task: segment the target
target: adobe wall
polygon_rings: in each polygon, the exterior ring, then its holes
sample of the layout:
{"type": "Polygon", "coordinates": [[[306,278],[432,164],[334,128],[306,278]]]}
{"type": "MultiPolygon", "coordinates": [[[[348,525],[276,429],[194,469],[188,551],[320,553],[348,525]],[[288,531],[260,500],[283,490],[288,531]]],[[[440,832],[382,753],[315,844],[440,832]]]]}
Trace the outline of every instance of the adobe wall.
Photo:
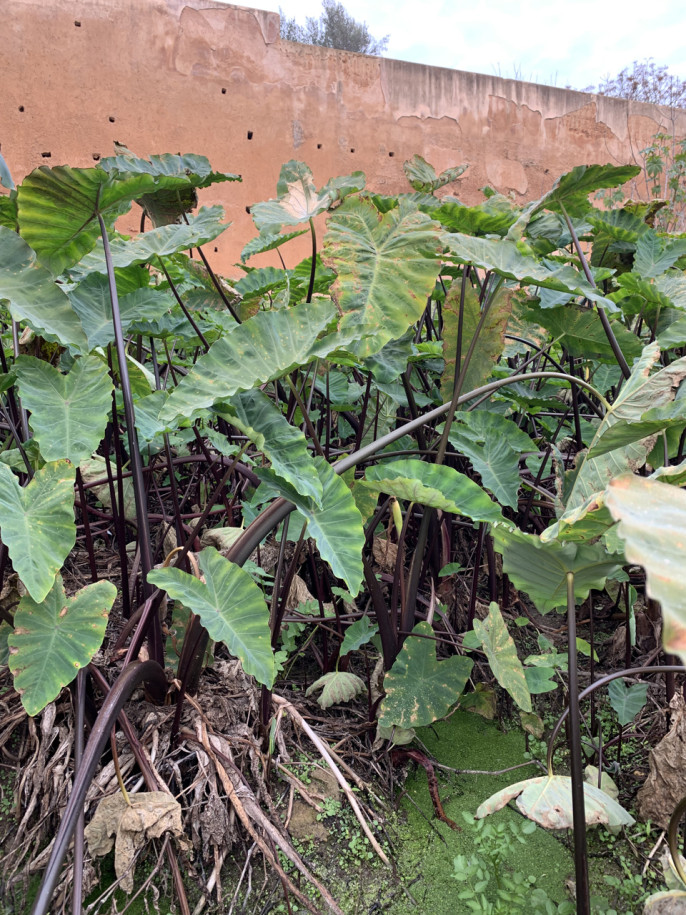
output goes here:
{"type": "Polygon", "coordinates": [[[384,193],[407,189],[402,162],[417,152],[439,169],[468,162],[466,175],[449,190],[469,204],[482,199],[478,189],[487,183],[519,200],[538,197],[564,171],[580,163],[630,162],[660,128],[686,136],[686,112],[679,112],[673,124],[668,109],[490,76],[371,57],[280,41],[278,14],[202,0],[2,0],[3,40],[0,44],[0,144],[16,181],[39,165],[91,166],[99,157],[112,154],[114,139],[142,155],[163,152],[195,152],[207,155],[216,169],[242,173],[244,184],[226,184],[202,192],[202,203],[222,202],[233,225],[208,253],[219,270],[233,276],[242,245],[255,234],[246,206],[274,195],[281,163],[294,157],[309,163],[318,185],[332,176],[360,169],[366,173],[369,187],[384,193]]]}

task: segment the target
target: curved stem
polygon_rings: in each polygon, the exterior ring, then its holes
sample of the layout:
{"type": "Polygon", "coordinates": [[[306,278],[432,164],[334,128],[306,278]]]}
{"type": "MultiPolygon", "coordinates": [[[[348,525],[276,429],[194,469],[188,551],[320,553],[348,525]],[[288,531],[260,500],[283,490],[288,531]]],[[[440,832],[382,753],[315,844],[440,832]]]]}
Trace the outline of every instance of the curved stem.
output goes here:
{"type": "Polygon", "coordinates": [[[574,572],[567,572],[568,669],[569,673],[569,743],[571,759],[571,788],[574,831],[574,846],[577,910],[578,915],[590,915],[590,895],[587,853],[584,790],[580,728],[576,634],[576,604],[574,586],[574,572]]]}
{"type": "Polygon", "coordinates": [[[109,737],[111,728],[119,713],[135,688],[146,680],[161,702],[166,692],[167,683],[164,671],[154,660],[143,662],[135,662],[125,668],[118,678],[104,702],[85,748],[81,764],[75,776],[71,793],[56,836],[52,852],[31,911],[31,915],[48,915],[51,898],[58,881],[62,865],[83,806],[87,791],[109,737]]]}
{"type": "MultiPolygon", "coordinates": [[[[107,231],[103,217],[98,213],[99,223],[104,250],[112,310],[116,349],[119,366],[119,371],[131,462],[132,467],[138,538],[143,576],[143,593],[146,598],[150,596],[152,590],[147,581],[147,574],[152,568],[152,552],[147,511],[147,503],[141,456],[137,438],[133,400],[129,377],[126,351],[113,264],[107,231]]],[[[156,615],[151,618],[148,632],[151,657],[163,665],[163,654],[160,618],[156,615]]]]}
{"type": "MultiPolygon", "coordinates": [[[[232,546],[226,554],[226,558],[239,565],[243,564],[262,540],[296,507],[284,498],[278,498],[257,517],[232,546]]],[[[452,401],[437,407],[417,418],[379,438],[333,464],[332,468],[338,475],[343,473],[419,427],[443,416],[450,409],[452,401]]],[[[539,371],[525,374],[527,379],[547,378],[564,380],[584,387],[597,397],[607,410],[611,409],[610,405],[594,387],[582,379],[560,372],[539,371]]],[[[507,385],[521,381],[523,376],[513,375],[490,383],[468,392],[457,399],[458,405],[494,392],[507,385]]]]}
{"type": "MultiPolygon", "coordinates": [[[[630,377],[631,372],[611,326],[605,310],[601,307],[597,305],[597,310],[602,325],[615,357],[625,379],[630,377]]],[[[570,218],[562,204],[561,208],[575,248],[580,260],[586,279],[593,288],[597,288],[595,281],[589,267],[585,256],[581,248],[579,240],[570,218]]]]}
{"type": "MultiPolygon", "coordinates": [[[[684,665],[662,665],[660,666],[647,666],[635,668],[627,668],[600,678],[580,693],[578,697],[579,703],[599,688],[618,678],[656,673],[686,673],[684,665]]],[[[554,749],[554,744],[561,727],[569,713],[569,708],[566,708],[557,721],[551,733],[548,744],[547,761],[547,771],[552,773],[552,760],[554,749]]]]}

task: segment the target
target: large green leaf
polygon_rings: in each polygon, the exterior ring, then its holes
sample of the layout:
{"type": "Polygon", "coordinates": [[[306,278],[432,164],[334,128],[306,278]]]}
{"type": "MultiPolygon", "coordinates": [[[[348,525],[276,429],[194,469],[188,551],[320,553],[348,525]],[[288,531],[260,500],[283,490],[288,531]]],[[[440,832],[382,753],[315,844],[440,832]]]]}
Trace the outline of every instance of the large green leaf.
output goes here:
{"type": "Polygon", "coordinates": [[[675,264],[678,259],[686,254],[686,239],[679,239],[669,240],[657,234],[653,229],[642,235],[637,241],[633,268],[636,273],[645,278],[655,278],[662,275],[675,264]]]}
{"type": "Polygon", "coordinates": [[[537,450],[530,437],[508,418],[485,410],[457,413],[449,435],[450,442],[457,451],[468,458],[474,470],[480,474],[483,486],[490,491],[502,505],[517,509],[517,496],[521,481],[519,470],[519,458],[522,453],[537,450]]]}
{"type": "Polygon", "coordinates": [[[318,456],[313,462],[322,485],[321,509],[310,499],[303,497],[294,487],[282,480],[271,470],[260,470],[258,474],[266,487],[292,502],[307,522],[307,535],[314,538],[321,557],[328,562],[336,576],[344,580],[349,591],[354,597],[359,591],[363,576],[362,553],[365,537],[361,516],[349,488],[324,459],[318,456]]]}
{"type": "Polygon", "coordinates": [[[23,489],[8,465],[0,463],[0,535],[8,550],[14,568],[33,599],[40,603],[53,586],[55,577],[75,543],[76,529],[73,510],[75,471],[73,466],[65,460],[46,464],[23,489]]]}
{"type": "Polygon", "coordinates": [[[473,661],[465,656],[455,655],[439,663],[436,656],[436,646],[431,625],[425,621],[416,625],[411,636],[407,638],[391,669],[386,675],[384,681],[385,697],[381,705],[379,723],[381,727],[399,726],[406,729],[429,725],[446,715],[458,701],[473,667],[473,661]]]}
{"type": "Polygon", "coordinates": [[[399,338],[420,318],[439,272],[441,248],[438,225],[427,216],[401,201],[400,206],[382,215],[369,200],[350,199],[330,217],[321,260],[337,273],[337,280],[331,288],[331,293],[342,315],[339,325],[341,333],[364,339],[355,350],[362,359],[376,352],[391,340],[399,338]]]}
{"type": "Polygon", "coordinates": [[[619,521],[618,535],[625,541],[624,549],[627,562],[644,566],[646,573],[646,594],[661,603],[663,617],[663,640],[666,651],[677,655],[686,662],[686,590],[683,583],[683,571],[686,558],[685,532],[686,528],[686,490],[654,480],[628,475],[612,481],[607,492],[606,503],[614,519],[619,521]]]}
{"type": "Polygon", "coordinates": [[[671,426],[682,426],[686,424],[686,391],[682,383],[686,375],[686,357],[682,357],[647,378],[619,407],[612,410],[614,422],[605,429],[600,429],[589,450],[589,458],[598,457],[618,448],[624,447],[671,426]]]}
{"type": "Polygon", "coordinates": [[[457,166],[446,169],[438,175],[435,170],[422,156],[415,154],[412,159],[404,162],[403,167],[406,176],[410,184],[415,191],[421,191],[430,194],[442,187],[454,181],[462,175],[468,167],[468,165],[457,166]]]}
{"type": "Polygon", "coordinates": [[[527,685],[523,666],[517,655],[517,651],[513,640],[508,631],[497,603],[491,601],[488,615],[484,620],[474,619],[474,629],[481,642],[492,672],[500,684],[512,697],[519,707],[525,712],[532,712],[530,692],[527,685]]]}
{"type": "Polygon", "coordinates": [[[293,486],[301,496],[312,499],[317,506],[321,508],[322,484],[307,446],[307,441],[300,429],[291,425],[269,399],[259,389],[234,396],[229,404],[219,409],[220,414],[233,425],[248,436],[271,463],[272,470],[293,486]]]}
{"type": "Polygon", "coordinates": [[[61,689],[72,681],[79,670],[87,665],[101,646],[104,639],[109,613],[117,593],[116,587],[110,581],[101,581],[88,585],[70,597],[66,596],[61,576],[57,575],[53,586],[43,601],[38,603],[28,594],[21,599],[15,614],[15,628],[8,638],[10,649],[10,668],[14,676],[14,684],[29,715],[36,715],[60,693],[61,689]]]}
{"type": "Polygon", "coordinates": [[[670,402],[674,397],[675,390],[686,375],[686,358],[678,360],[651,376],[650,371],[659,358],[659,347],[653,343],[644,348],[641,358],[635,363],[630,377],[621,388],[617,397],[597,428],[588,451],[578,454],[574,469],[565,475],[562,496],[565,511],[562,517],[579,508],[596,494],[603,491],[611,479],[642,467],[653,444],[650,440],[631,441],[622,447],[617,447],[610,438],[612,450],[602,449],[603,440],[617,424],[622,423],[614,441],[621,441],[622,431],[632,422],[639,420],[646,411],[670,402]]]}
{"type": "Polygon", "coordinates": [[[315,216],[327,210],[344,193],[362,189],[365,180],[362,171],[326,184],[320,191],[316,190],[311,170],[302,162],[292,160],[282,166],[277,187],[277,199],[253,204],[250,209],[255,224],[261,234],[275,234],[284,226],[291,226],[308,221],[315,216]]]}
{"type": "Polygon", "coordinates": [[[36,254],[18,234],[0,225],[0,300],[8,300],[10,313],[16,322],[26,321],[35,331],[46,339],[70,346],[87,349],[87,341],[79,319],[72,308],[66,293],[55,283],[51,274],[36,263],[36,254]]]}
{"type": "Polygon", "coordinates": [[[496,194],[476,206],[468,207],[458,201],[450,199],[442,201],[441,207],[432,209],[431,216],[438,221],[449,231],[478,236],[489,235],[504,235],[515,220],[520,208],[515,206],[510,198],[496,194]]]}
{"type": "MultiPolygon", "coordinates": [[[[130,240],[120,236],[114,237],[110,242],[113,266],[117,268],[122,268],[155,261],[155,257],[169,255],[204,244],[215,239],[230,226],[223,221],[224,211],[221,206],[202,207],[197,214],[187,217],[187,223],[164,225],[138,235],[130,240]]],[[[106,274],[104,249],[101,239],[98,239],[93,250],[80,260],[79,271],[106,274]]]]}
{"type": "MultiPolygon", "coordinates": [[[[475,818],[480,819],[502,808],[511,800],[517,798],[517,806],[523,814],[543,827],[551,829],[574,829],[571,777],[550,775],[536,777],[518,782],[494,794],[480,805],[475,818]]],[[[584,781],[584,801],[586,826],[604,824],[611,828],[632,825],[635,821],[615,800],[595,786],[584,781]]]]}
{"type": "Polygon", "coordinates": [[[148,572],[148,581],[164,590],[174,599],[180,601],[197,615],[213,640],[224,642],[231,653],[240,660],[246,673],[253,676],[261,684],[271,687],[276,676],[276,662],[272,651],[268,609],[261,590],[246,571],[226,559],[212,547],[206,547],[197,556],[204,581],[175,568],[166,568],[148,572]]]}
{"type": "Polygon", "coordinates": [[[641,166],[627,165],[593,164],[577,166],[556,181],[551,191],[546,194],[538,201],[534,212],[543,209],[558,211],[564,207],[571,216],[583,216],[591,207],[588,198],[591,193],[601,189],[619,187],[641,173],[641,166]]]}
{"type": "Polygon", "coordinates": [[[109,228],[117,217],[128,210],[133,200],[145,193],[154,191],[159,180],[148,174],[135,174],[128,176],[110,176],[100,168],[78,169],[62,166],[51,168],[42,166],[26,177],[18,189],[18,218],[21,235],[36,252],[41,263],[56,275],[75,264],[93,248],[100,233],[98,214],[103,215],[109,228]]]}
{"type": "MultiPolygon", "coordinates": [[[[502,352],[504,344],[504,335],[512,312],[513,302],[512,290],[501,288],[491,302],[481,327],[461,388],[462,394],[485,384],[502,352]]],[[[452,400],[455,373],[456,345],[459,327],[461,283],[455,280],[450,288],[443,305],[443,354],[445,362],[445,369],[441,378],[441,394],[444,401],[452,400]]],[[[462,327],[460,372],[463,368],[473,338],[477,331],[481,317],[481,307],[478,295],[472,286],[468,285],[465,291],[462,327]]]]}
{"type": "Polygon", "coordinates": [[[607,554],[601,543],[591,544],[571,542],[562,543],[555,541],[546,544],[538,537],[499,525],[493,529],[494,544],[497,551],[503,554],[503,570],[517,588],[526,592],[541,613],[560,608],[566,608],[567,598],[567,572],[573,572],[576,601],[583,601],[592,589],[603,590],[607,577],[616,573],[621,567],[615,559],[607,554]]]}
{"type": "Polygon", "coordinates": [[[216,341],[172,393],[161,413],[161,419],[172,426],[182,417],[190,417],[194,412],[213,405],[217,401],[230,398],[234,394],[278,377],[309,360],[309,354],[318,336],[328,325],[336,311],[330,301],[318,299],[295,307],[272,312],[260,312],[216,341]]]}
{"type": "Polygon", "coordinates": [[[111,405],[112,384],[105,364],[98,357],[88,356],[78,359],[69,373],[64,375],[47,362],[28,356],[20,356],[15,363],[20,395],[24,406],[31,411],[31,426],[39,443],[42,457],[47,461],[57,461],[64,458],[76,465],[93,454],[103,437],[111,405]]]}
{"type": "Polygon", "coordinates": [[[586,297],[610,311],[617,311],[616,305],[588,283],[584,276],[572,266],[539,259],[531,255],[521,253],[515,242],[505,239],[478,238],[460,233],[445,233],[444,238],[456,260],[462,263],[468,263],[493,271],[506,278],[519,281],[523,285],[531,285],[586,297]]]}
{"type": "MultiPolygon", "coordinates": [[[[115,339],[114,333],[111,300],[107,277],[93,272],[68,293],[72,306],[79,317],[84,330],[88,338],[88,348],[104,347],[115,339]]],[[[170,291],[151,286],[144,286],[119,297],[119,305],[123,331],[126,332],[133,323],[139,321],[156,321],[169,311],[175,304],[170,291]]]]}
{"type": "Polygon", "coordinates": [[[255,255],[279,248],[288,241],[306,233],[308,229],[301,229],[286,234],[265,232],[252,239],[244,247],[241,253],[241,260],[244,264],[251,257],[255,255]]]}
{"type": "Polygon", "coordinates": [[[171,154],[151,155],[148,160],[137,156],[118,143],[118,154],[112,157],[105,157],[99,163],[99,168],[110,174],[116,174],[124,176],[137,173],[177,179],[176,183],[170,182],[167,187],[190,185],[196,188],[203,188],[215,183],[227,181],[241,181],[241,176],[233,173],[215,172],[205,156],[194,154],[175,155],[171,154]]]}
{"type": "Polygon", "coordinates": [[[447,466],[431,464],[415,459],[403,459],[387,462],[368,468],[365,477],[366,486],[399,498],[449,512],[470,517],[473,521],[488,522],[502,521],[502,514],[499,508],[480,487],[466,476],[447,466]]]}
{"type": "Polygon", "coordinates": [[[205,157],[193,154],[179,155],[168,154],[152,155],[149,160],[137,157],[124,147],[119,146],[118,155],[100,160],[99,167],[112,175],[127,175],[140,173],[166,179],[165,186],[156,192],[143,195],[138,201],[145,209],[155,227],[176,223],[197,204],[196,188],[203,188],[215,183],[229,181],[241,181],[241,175],[213,171],[209,162],[205,157]]]}
{"type": "MultiPolygon", "coordinates": [[[[548,330],[557,341],[562,346],[573,356],[588,359],[601,359],[615,363],[616,358],[598,314],[594,311],[571,304],[563,307],[547,308],[529,308],[525,316],[548,330]]],[[[620,321],[612,321],[611,325],[616,339],[625,357],[630,362],[641,354],[641,343],[635,335],[626,329],[620,321]]]]}

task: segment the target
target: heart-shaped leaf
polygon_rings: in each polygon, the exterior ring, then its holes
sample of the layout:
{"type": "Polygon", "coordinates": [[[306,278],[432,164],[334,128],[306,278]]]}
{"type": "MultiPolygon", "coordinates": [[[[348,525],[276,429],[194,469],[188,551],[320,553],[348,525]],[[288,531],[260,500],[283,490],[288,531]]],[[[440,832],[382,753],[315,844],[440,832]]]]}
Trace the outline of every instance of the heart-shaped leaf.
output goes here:
{"type": "Polygon", "coordinates": [[[43,601],[53,585],[55,577],[75,543],[76,529],[73,510],[75,469],[67,460],[47,464],[37,472],[25,488],[21,488],[14,474],[7,465],[0,463],[0,533],[12,560],[13,566],[33,599],[38,602],[43,601]]]}
{"type": "Polygon", "coordinates": [[[18,189],[18,218],[21,235],[36,252],[40,262],[56,276],[76,263],[93,248],[101,232],[97,216],[102,214],[109,230],[116,218],[129,210],[133,200],[145,193],[155,191],[159,180],[149,174],[138,174],[109,176],[104,170],[97,168],[86,169],[63,166],[52,168],[42,166],[26,177],[18,189]]]}
{"type": "Polygon", "coordinates": [[[378,626],[372,623],[368,616],[365,615],[346,629],[344,638],[340,648],[340,656],[342,657],[350,652],[358,649],[369,642],[378,631],[378,626]]]}
{"type": "Polygon", "coordinates": [[[402,649],[384,680],[385,697],[382,703],[379,722],[382,727],[398,726],[407,729],[428,725],[445,716],[460,698],[473,666],[472,660],[464,656],[455,655],[443,661],[438,662],[432,628],[428,622],[421,622],[414,628],[412,636],[407,638],[402,649]]]}
{"type": "Polygon", "coordinates": [[[253,676],[261,684],[272,687],[276,674],[276,666],[272,650],[268,608],[261,590],[246,571],[226,559],[212,547],[207,547],[197,555],[204,581],[175,568],[163,568],[148,573],[148,581],[166,591],[173,599],[181,601],[197,615],[213,640],[225,642],[230,652],[240,660],[246,673],[253,676]]]}
{"type": "Polygon", "coordinates": [[[342,315],[339,327],[342,334],[348,334],[361,341],[355,347],[356,356],[363,359],[377,352],[391,340],[399,338],[420,318],[439,272],[441,247],[438,226],[426,215],[409,206],[401,205],[382,215],[369,200],[353,198],[340,207],[330,219],[321,260],[336,272],[337,279],[330,291],[342,315]]]}
{"type": "Polygon", "coordinates": [[[527,434],[517,427],[515,423],[501,415],[483,410],[476,410],[471,412],[457,414],[449,435],[450,442],[457,451],[468,458],[474,470],[480,474],[483,486],[492,492],[500,504],[517,509],[517,496],[521,482],[519,471],[519,457],[523,452],[536,450],[534,444],[527,434]]]}
{"type": "Polygon", "coordinates": [[[350,176],[336,179],[330,182],[318,192],[315,187],[312,172],[306,164],[292,159],[282,166],[277,186],[277,199],[253,204],[250,210],[256,226],[261,234],[275,234],[284,226],[291,226],[305,222],[325,211],[339,198],[364,187],[365,180],[362,172],[356,172],[350,176]]]}
{"type": "Polygon", "coordinates": [[[632,721],[645,705],[647,698],[648,684],[634,684],[628,687],[622,679],[615,679],[608,684],[608,693],[611,705],[618,717],[620,725],[625,726],[632,721]]]}
{"type": "MultiPolygon", "coordinates": [[[[104,347],[115,339],[111,301],[108,280],[102,274],[92,273],[69,292],[69,298],[88,338],[88,349],[92,350],[100,346],[104,347]]],[[[170,293],[166,290],[145,286],[120,296],[119,303],[121,322],[125,333],[135,321],[156,321],[172,308],[174,303],[170,293]]]]}
{"type": "Polygon", "coordinates": [[[64,375],[46,361],[22,355],[15,362],[22,404],[31,411],[31,426],[40,446],[41,454],[46,461],[56,461],[64,458],[76,465],[91,456],[102,439],[110,410],[112,386],[106,364],[97,356],[86,356],[77,360],[69,373],[64,375]]]}
{"type": "Polygon", "coordinates": [[[100,648],[104,639],[109,612],[116,596],[116,587],[108,581],[102,581],[86,586],[71,597],[66,596],[61,578],[59,574],[45,600],[37,604],[28,594],[21,598],[14,617],[15,630],[8,637],[10,652],[9,664],[14,677],[14,684],[29,715],[35,715],[57,696],[63,687],[72,682],[78,670],[86,666],[100,648]]]}
{"type": "Polygon", "coordinates": [[[601,542],[593,544],[555,541],[544,543],[539,537],[500,525],[493,530],[495,548],[503,555],[503,569],[517,588],[527,592],[541,613],[566,606],[567,572],[573,572],[576,600],[585,600],[591,588],[600,590],[604,588],[607,577],[616,573],[621,567],[614,557],[608,556],[601,542]]]}
{"type": "Polygon", "coordinates": [[[403,167],[407,179],[414,190],[430,194],[460,177],[469,165],[457,166],[446,169],[438,176],[435,170],[422,156],[415,154],[412,159],[404,162],[403,167]]]}

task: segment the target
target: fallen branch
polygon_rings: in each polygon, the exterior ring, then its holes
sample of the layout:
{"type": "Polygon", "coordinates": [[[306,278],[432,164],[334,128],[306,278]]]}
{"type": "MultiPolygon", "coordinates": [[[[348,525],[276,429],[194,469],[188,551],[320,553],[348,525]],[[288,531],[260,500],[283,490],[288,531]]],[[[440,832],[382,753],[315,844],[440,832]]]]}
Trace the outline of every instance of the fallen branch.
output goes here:
{"type": "Polygon", "coordinates": [[[272,694],[272,700],[279,708],[283,708],[300,728],[305,732],[317,749],[331,770],[344,793],[363,830],[374,850],[383,862],[390,867],[390,861],[374,836],[359,805],[358,801],[334,760],[328,747],[322,739],[317,735],[291,703],[279,696],[272,694]]]}

